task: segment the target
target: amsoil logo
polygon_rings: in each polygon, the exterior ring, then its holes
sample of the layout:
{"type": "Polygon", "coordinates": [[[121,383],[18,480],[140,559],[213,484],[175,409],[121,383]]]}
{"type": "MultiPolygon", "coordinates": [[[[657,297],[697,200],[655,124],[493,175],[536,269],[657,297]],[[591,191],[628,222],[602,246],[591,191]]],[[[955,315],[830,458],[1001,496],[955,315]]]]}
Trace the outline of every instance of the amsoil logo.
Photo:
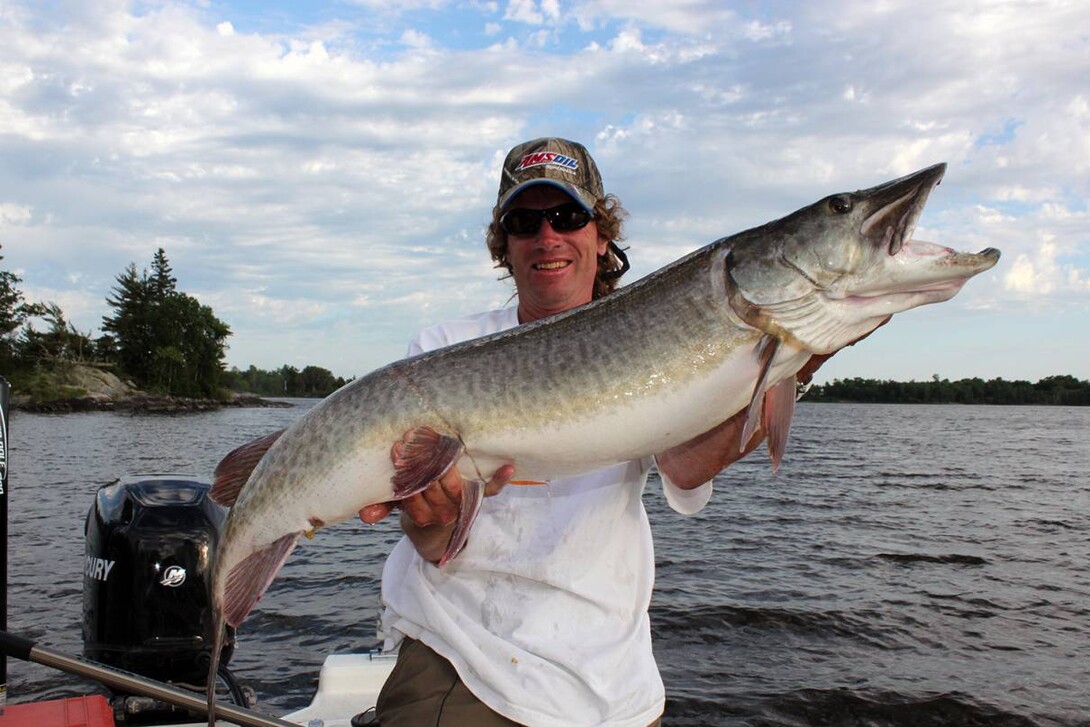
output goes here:
{"type": "Polygon", "coordinates": [[[571,172],[577,172],[579,165],[578,160],[565,155],[553,152],[536,152],[525,155],[517,166],[515,171],[521,171],[533,167],[545,165],[558,167],[571,172]]]}

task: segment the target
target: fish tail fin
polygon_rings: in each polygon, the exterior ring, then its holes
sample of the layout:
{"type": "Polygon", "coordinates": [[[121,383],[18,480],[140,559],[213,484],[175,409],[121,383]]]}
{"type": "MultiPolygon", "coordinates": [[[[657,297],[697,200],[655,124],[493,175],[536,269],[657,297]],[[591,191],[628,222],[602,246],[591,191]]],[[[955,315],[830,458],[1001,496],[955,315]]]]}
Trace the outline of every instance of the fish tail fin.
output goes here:
{"type": "Polygon", "coordinates": [[[212,487],[208,494],[213,501],[225,506],[233,506],[253,470],[268,450],[286,430],[281,429],[236,448],[223,457],[214,470],[212,487]]]}
{"type": "Polygon", "coordinates": [[[478,479],[469,479],[464,482],[458,519],[451,537],[446,549],[438,563],[439,567],[444,566],[459,554],[467,541],[470,530],[479,512],[484,497],[485,483],[478,479]]]}
{"type": "Polygon", "coordinates": [[[215,727],[216,721],[215,712],[217,675],[226,627],[218,610],[214,609],[213,623],[214,633],[212,643],[212,651],[210,655],[210,664],[206,687],[207,713],[208,727],[215,727]]]}
{"type": "Polygon", "coordinates": [[[298,542],[301,532],[288,534],[252,553],[233,567],[227,575],[223,598],[222,619],[226,624],[237,628],[248,615],[267,589],[298,542]]]}
{"type": "Polygon", "coordinates": [[[424,489],[433,481],[438,479],[453,465],[464,449],[464,445],[459,438],[441,434],[428,426],[414,427],[403,438],[394,460],[395,473],[391,481],[396,499],[404,499],[424,489]]]}
{"type": "Polygon", "coordinates": [[[796,387],[794,378],[788,378],[780,381],[767,392],[763,406],[762,423],[768,437],[768,448],[774,473],[778,470],[785,451],[796,402],[796,387]]]}

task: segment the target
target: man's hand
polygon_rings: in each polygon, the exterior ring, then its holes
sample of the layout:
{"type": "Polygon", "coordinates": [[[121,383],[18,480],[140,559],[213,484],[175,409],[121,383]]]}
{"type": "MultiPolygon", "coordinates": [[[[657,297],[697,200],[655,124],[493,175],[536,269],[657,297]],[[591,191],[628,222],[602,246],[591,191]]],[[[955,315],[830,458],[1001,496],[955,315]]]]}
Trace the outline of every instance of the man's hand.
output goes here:
{"type": "MultiPolygon", "coordinates": [[[[448,544],[460,511],[464,481],[456,467],[452,467],[423,491],[401,501],[372,504],[360,510],[359,517],[364,523],[373,524],[382,520],[396,507],[401,508],[401,526],[423,558],[435,563],[440,559],[448,544]]],[[[513,477],[515,469],[513,465],[504,465],[495,471],[485,486],[485,496],[497,495],[513,477]]],[[[396,442],[391,449],[391,457],[396,460],[402,446],[402,442],[396,442]]]]}

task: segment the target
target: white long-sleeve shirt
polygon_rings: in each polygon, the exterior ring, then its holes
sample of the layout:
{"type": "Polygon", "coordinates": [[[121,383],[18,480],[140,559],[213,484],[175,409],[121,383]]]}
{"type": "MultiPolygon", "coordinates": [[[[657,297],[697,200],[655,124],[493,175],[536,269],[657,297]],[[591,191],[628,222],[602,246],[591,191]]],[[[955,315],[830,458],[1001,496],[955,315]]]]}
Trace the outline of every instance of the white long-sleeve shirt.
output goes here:
{"type": "MultiPolygon", "coordinates": [[[[394,547],[383,570],[384,631],[392,636],[386,647],[392,648],[403,634],[422,641],[451,662],[470,690],[494,711],[526,725],[608,725],[644,727],[662,714],[666,695],[652,652],[648,611],[654,579],[654,557],[651,530],[641,498],[653,460],[648,457],[537,487],[508,486],[500,494],[485,499],[464,551],[441,570],[423,559],[405,536],[394,547]]],[[[411,355],[517,326],[517,308],[511,307],[425,329],[411,342],[411,355]]],[[[667,500],[678,512],[691,513],[701,509],[711,496],[711,482],[694,490],[679,489],[663,478],[667,500]]]]}

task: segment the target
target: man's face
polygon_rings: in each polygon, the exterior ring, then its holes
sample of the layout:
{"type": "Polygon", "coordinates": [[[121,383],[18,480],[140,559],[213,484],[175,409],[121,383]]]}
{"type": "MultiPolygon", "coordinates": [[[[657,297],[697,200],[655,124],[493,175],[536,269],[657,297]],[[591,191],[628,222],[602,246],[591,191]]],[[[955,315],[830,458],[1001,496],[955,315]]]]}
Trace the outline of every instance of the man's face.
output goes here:
{"type": "MultiPolygon", "coordinates": [[[[508,255],[519,297],[519,320],[524,323],[576,307],[592,300],[598,256],[606,253],[608,241],[599,239],[597,225],[593,220],[581,229],[565,232],[556,232],[547,220],[543,220],[538,231],[530,235],[507,235],[508,255]]],[[[508,206],[508,210],[517,208],[546,209],[572,202],[573,198],[559,189],[546,185],[537,185],[524,190],[508,206]]]]}

